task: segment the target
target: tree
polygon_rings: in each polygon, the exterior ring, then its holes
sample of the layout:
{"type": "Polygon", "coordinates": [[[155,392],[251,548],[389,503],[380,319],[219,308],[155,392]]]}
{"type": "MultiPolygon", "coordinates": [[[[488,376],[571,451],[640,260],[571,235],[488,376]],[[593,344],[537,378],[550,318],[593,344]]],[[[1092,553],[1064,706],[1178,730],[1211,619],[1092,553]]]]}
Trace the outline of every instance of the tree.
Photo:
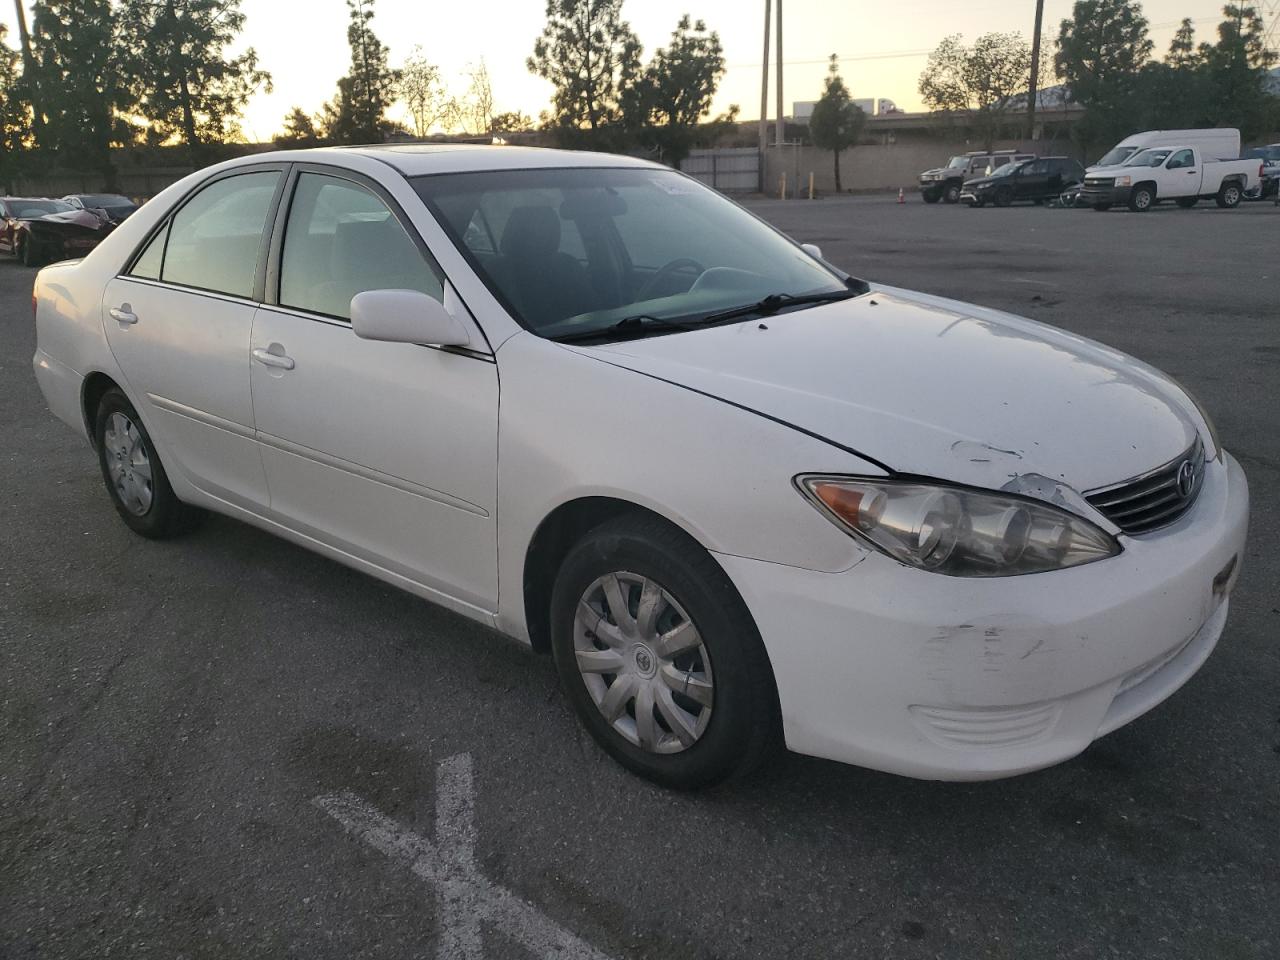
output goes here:
{"type": "Polygon", "coordinates": [[[554,87],[552,122],[562,143],[572,145],[588,142],[599,146],[621,119],[620,101],[640,72],[641,45],[628,23],[620,19],[622,0],[547,0],[545,29],[535,43],[533,54],[527,61],[529,71],[551,82],[554,87]]]}
{"type": "Polygon", "coordinates": [[[332,142],[345,144],[381,142],[393,125],[386,119],[386,111],[394,100],[400,74],[389,67],[387,49],[373,32],[371,22],[374,16],[374,0],[347,0],[349,11],[348,40],[351,51],[351,61],[348,74],[339,80],[337,94],[322,109],[322,121],[326,138],[332,142]]]}
{"type": "Polygon", "coordinates": [[[927,106],[935,112],[947,114],[968,110],[971,124],[989,151],[1004,124],[1006,116],[1028,89],[1031,60],[1030,47],[1019,33],[989,33],[978,38],[972,48],[964,46],[961,35],[947,36],[930,55],[926,67],[919,80],[918,89],[927,106]]]}
{"type": "Polygon", "coordinates": [[[487,134],[491,132],[494,119],[495,104],[490,77],[485,62],[482,57],[478,65],[470,68],[468,72],[470,82],[464,110],[466,127],[478,134],[487,134]]]}
{"type": "Polygon", "coordinates": [[[0,23],[0,184],[7,193],[13,191],[13,181],[20,171],[20,163],[30,142],[30,113],[23,99],[18,68],[19,54],[5,43],[7,28],[0,23]]]}
{"type": "Polygon", "coordinates": [[[1255,7],[1229,3],[1223,9],[1223,19],[1218,28],[1218,41],[1215,45],[1201,44],[1200,54],[1211,89],[1211,107],[1217,124],[1239,127],[1245,138],[1260,133],[1269,119],[1271,104],[1266,87],[1268,71],[1277,62],[1277,54],[1267,48],[1264,39],[1265,32],[1261,18],[1255,7]]]}
{"type": "Polygon", "coordinates": [[[194,161],[199,161],[202,145],[222,142],[240,136],[239,118],[250,97],[259,90],[271,91],[271,74],[259,68],[256,51],[251,47],[232,58],[226,48],[235,43],[244,26],[246,16],[239,10],[240,0],[123,0],[121,12],[123,70],[137,113],[148,122],[159,142],[175,137],[187,145],[194,161]]]}
{"type": "Polygon", "coordinates": [[[1068,89],[1071,100],[1085,107],[1087,112],[1078,128],[1079,136],[1086,145],[1118,139],[1133,128],[1141,107],[1137,92],[1140,71],[1150,56],[1154,45],[1148,37],[1148,24],[1139,4],[1131,0],[1076,0],[1071,18],[1060,22],[1055,64],[1068,89]]]}
{"type": "Polygon", "coordinates": [[[526,131],[534,128],[534,121],[528,115],[515,111],[493,115],[489,132],[494,135],[500,135],[508,133],[526,131]]]}
{"type": "Polygon", "coordinates": [[[840,161],[840,153],[857,145],[865,122],[865,113],[852,99],[848,89],[839,73],[838,55],[832,53],[822,96],[815,105],[810,120],[810,133],[815,146],[832,151],[834,158],[834,175],[836,192],[842,192],[840,161]]]}
{"type": "Polygon", "coordinates": [[[98,171],[108,188],[114,187],[115,169],[110,156],[110,146],[133,139],[133,131],[117,112],[130,107],[127,89],[120,83],[118,24],[111,0],[40,0],[33,9],[32,42],[45,121],[45,146],[52,148],[60,162],[69,168],[98,171]]]}
{"type": "Polygon", "coordinates": [[[1190,18],[1184,18],[1174,36],[1163,62],[1149,62],[1141,69],[1136,100],[1143,107],[1137,123],[1141,128],[1160,129],[1192,128],[1213,125],[1213,121],[1206,118],[1213,112],[1210,106],[1210,85],[1201,55],[1196,50],[1193,24],[1190,18]]]}
{"type": "Polygon", "coordinates": [[[440,126],[447,132],[456,126],[460,112],[459,104],[449,93],[441,77],[439,68],[427,60],[420,46],[415,46],[401,68],[398,89],[400,97],[405,100],[414,126],[413,131],[418,138],[425,138],[433,127],[440,126]]]}
{"type": "Polygon", "coordinates": [[[696,137],[698,123],[708,112],[725,69],[723,50],[717,33],[708,31],[704,21],[693,22],[686,14],[680,19],[667,47],[658,49],[639,79],[620,94],[620,107],[627,126],[655,149],[663,160],[678,168],[688,155],[696,137]]]}
{"type": "Polygon", "coordinates": [[[283,125],[282,131],[273,137],[274,144],[283,149],[299,149],[319,146],[321,140],[315,122],[303,109],[295,105],[286,116],[283,125]]]}

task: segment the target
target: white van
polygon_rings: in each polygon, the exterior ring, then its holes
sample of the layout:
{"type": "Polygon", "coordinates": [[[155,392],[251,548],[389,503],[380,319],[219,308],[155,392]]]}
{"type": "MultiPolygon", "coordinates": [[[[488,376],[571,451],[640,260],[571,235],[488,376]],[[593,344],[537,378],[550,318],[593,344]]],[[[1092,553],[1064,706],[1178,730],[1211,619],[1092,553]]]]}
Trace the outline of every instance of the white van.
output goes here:
{"type": "Polygon", "coordinates": [[[1147,131],[1129,136],[1120,142],[1087,170],[1091,171],[1103,167],[1124,165],[1127,160],[1138,152],[1149,148],[1179,146],[1196,148],[1209,160],[1240,158],[1240,134],[1237,128],[1206,128],[1204,129],[1147,131]]]}

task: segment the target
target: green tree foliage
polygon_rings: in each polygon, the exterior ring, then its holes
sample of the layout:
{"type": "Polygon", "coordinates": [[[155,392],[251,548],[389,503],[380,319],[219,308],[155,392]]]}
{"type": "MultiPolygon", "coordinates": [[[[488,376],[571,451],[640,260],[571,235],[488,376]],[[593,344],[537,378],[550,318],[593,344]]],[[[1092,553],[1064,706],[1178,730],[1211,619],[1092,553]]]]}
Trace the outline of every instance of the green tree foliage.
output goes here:
{"type": "Polygon", "coordinates": [[[1139,3],[1128,0],[1076,0],[1071,18],[1060,22],[1055,67],[1067,86],[1071,100],[1084,106],[1087,112],[1078,129],[1079,138],[1087,145],[1113,142],[1132,130],[1141,109],[1138,95],[1139,73],[1151,55],[1153,44],[1148,35],[1148,23],[1139,3]]]}
{"type": "Polygon", "coordinates": [[[989,33],[978,38],[972,47],[966,47],[960,34],[946,37],[930,55],[926,67],[919,80],[918,89],[926,105],[934,112],[951,115],[958,111],[970,111],[969,122],[989,150],[1006,123],[1008,115],[1028,89],[1031,60],[1031,48],[1022,36],[1016,33],[989,33]]]}
{"type": "Polygon", "coordinates": [[[115,170],[110,157],[110,146],[132,140],[134,131],[121,114],[132,106],[120,70],[118,21],[111,0],[42,0],[35,5],[32,26],[33,55],[39,75],[45,139],[40,146],[52,149],[60,163],[69,168],[99,171],[108,187],[114,184],[115,170]]]}
{"type": "Polygon", "coordinates": [[[301,149],[319,146],[322,142],[314,120],[300,107],[294,106],[284,119],[282,131],[273,137],[274,144],[283,149],[301,149]]]}
{"type": "Polygon", "coordinates": [[[395,98],[400,72],[389,68],[387,49],[373,32],[371,22],[374,16],[374,0],[347,0],[349,11],[348,40],[351,51],[350,72],[338,81],[338,89],[334,99],[323,106],[322,121],[326,138],[332,142],[343,144],[381,142],[389,132],[399,126],[387,120],[386,112],[395,98]]]}
{"type": "Polygon", "coordinates": [[[1212,45],[1202,44],[1199,52],[1211,89],[1213,111],[1218,125],[1238,127],[1246,138],[1261,132],[1271,118],[1272,100],[1265,88],[1268,71],[1277,62],[1277,55],[1265,47],[1263,22],[1255,7],[1229,3],[1223,9],[1223,19],[1218,28],[1218,42],[1212,45]]]}
{"type": "Polygon", "coordinates": [[[535,124],[532,118],[527,115],[517,111],[512,111],[493,115],[491,119],[489,132],[494,135],[500,135],[517,132],[528,131],[534,129],[535,124]]]}
{"type": "Polygon", "coordinates": [[[562,144],[605,146],[621,126],[621,101],[640,73],[641,45],[628,23],[621,18],[622,0],[547,0],[545,28],[526,63],[530,72],[551,82],[554,88],[552,123],[562,144]]]}
{"type": "Polygon", "coordinates": [[[840,160],[841,153],[856,146],[861,135],[866,118],[863,110],[852,101],[851,95],[840,74],[837,54],[832,53],[822,95],[815,105],[810,120],[810,134],[815,146],[832,151],[834,156],[834,169],[835,187],[838,193],[842,191],[840,160]]]}
{"type": "Polygon", "coordinates": [[[21,161],[30,143],[30,115],[23,98],[20,75],[18,70],[19,54],[5,43],[7,28],[0,23],[0,184],[6,192],[12,192],[14,179],[21,171],[21,161]]]}
{"type": "Polygon", "coordinates": [[[245,15],[239,10],[240,0],[123,0],[120,9],[121,33],[121,59],[134,110],[147,123],[152,141],[165,142],[175,138],[187,145],[194,162],[202,158],[201,146],[241,138],[239,118],[250,97],[259,90],[271,91],[271,75],[259,67],[256,51],[251,47],[234,57],[226,51],[244,29],[245,15]]]}
{"type": "Polygon", "coordinates": [[[642,142],[656,151],[662,160],[678,168],[688,155],[698,136],[698,123],[707,115],[726,66],[718,33],[709,32],[704,21],[693,22],[686,14],[680,19],[667,47],[658,49],[640,77],[622,94],[621,109],[628,126],[642,142]]]}

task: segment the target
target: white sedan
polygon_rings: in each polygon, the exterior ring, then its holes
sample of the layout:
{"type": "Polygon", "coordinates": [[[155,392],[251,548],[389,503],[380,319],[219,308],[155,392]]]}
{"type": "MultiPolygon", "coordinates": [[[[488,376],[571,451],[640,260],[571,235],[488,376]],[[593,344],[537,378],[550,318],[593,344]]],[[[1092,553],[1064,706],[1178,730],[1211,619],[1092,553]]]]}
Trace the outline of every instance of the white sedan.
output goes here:
{"type": "Polygon", "coordinates": [[[1195,401],[1166,375],[1104,346],[1015,316],[855,279],[681,173],[630,158],[514,148],[390,146],[255,155],[197,172],[146,204],[83,260],[44,268],[36,280],[37,378],[52,411],[91,441],[115,510],[134,531],[153,538],[185,532],[209,509],[256,525],[553,653],[568,697],[592,736],[626,767],[669,786],[702,786],[751,769],[775,746],[921,778],[974,779],[1012,775],[1062,761],[1166,698],[1202,665],[1221,635],[1246,536],[1246,478],[1195,401]]]}

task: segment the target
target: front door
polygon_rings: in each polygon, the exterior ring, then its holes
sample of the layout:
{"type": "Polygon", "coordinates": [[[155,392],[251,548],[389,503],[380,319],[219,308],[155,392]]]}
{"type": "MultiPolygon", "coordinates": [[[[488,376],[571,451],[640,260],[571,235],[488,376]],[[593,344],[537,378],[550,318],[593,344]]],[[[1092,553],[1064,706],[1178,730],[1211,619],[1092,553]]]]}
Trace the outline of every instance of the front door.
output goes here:
{"type": "Polygon", "coordinates": [[[280,168],[252,170],[222,177],[202,188],[161,225],[128,270],[108,283],[102,303],[104,329],[131,396],[148,427],[169,456],[168,465],[209,495],[260,512],[267,504],[266,480],[254,435],[250,392],[249,349],[258,274],[265,268],[264,232],[284,175],[280,168]]]}
{"type": "Polygon", "coordinates": [[[1183,149],[1176,151],[1168,158],[1161,173],[1157,189],[1161,197],[1174,198],[1194,196],[1199,193],[1202,175],[1195,162],[1195,155],[1192,149],[1183,149]]]}
{"type": "Polygon", "coordinates": [[[468,327],[478,347],[486,344],[465,309],[448,293],[441,273],[399,211],[371,184],[351,174],[311,169],[296,175],[279,252],[278,285],[253,322],[251,373],[254,413],[275,516],[294,529],[415,582],[448,604],[491,613],[497,606],[495,519],[498,391],[497,366],[488,351],[452,351],[410,344],[374,342],[356,338],[349,322],[352,296],[369,289],[414,289],[443,300],[468,327]]]}

